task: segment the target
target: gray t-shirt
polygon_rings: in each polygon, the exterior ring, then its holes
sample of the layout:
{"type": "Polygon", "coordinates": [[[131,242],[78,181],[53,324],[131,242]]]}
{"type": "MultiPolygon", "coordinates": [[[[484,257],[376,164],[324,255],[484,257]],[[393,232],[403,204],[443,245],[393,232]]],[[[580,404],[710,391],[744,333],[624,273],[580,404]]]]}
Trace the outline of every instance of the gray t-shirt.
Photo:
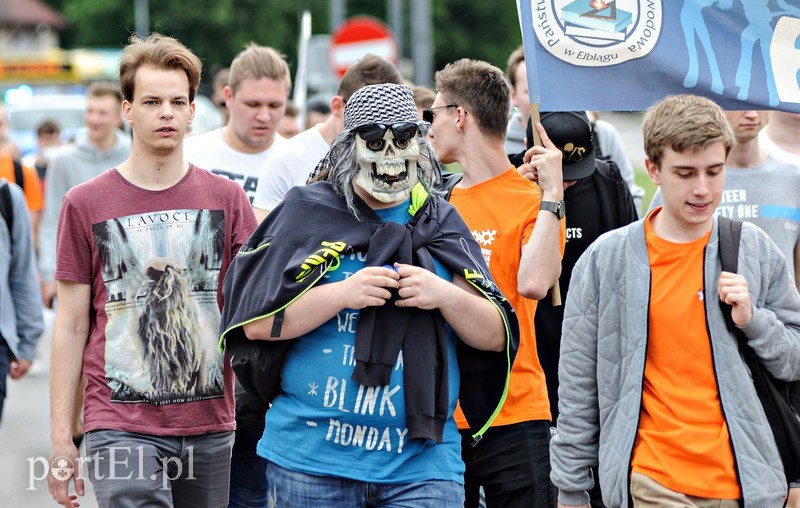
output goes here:
{"type": "MultiPolygon", "coordinates": [[[[794,252],[800,240],[800,167],[796,166],[770,155],[764,163],[756,167],[746,169],[726,167],[724,192],[715,213],[729,218],[753,223],[765,231],[777,245],[786,258],[793,277],[795,272],[794,259],[794,252]]],[[[650,203],[650,210],[663,204],[659,188],[650,203]]]]}

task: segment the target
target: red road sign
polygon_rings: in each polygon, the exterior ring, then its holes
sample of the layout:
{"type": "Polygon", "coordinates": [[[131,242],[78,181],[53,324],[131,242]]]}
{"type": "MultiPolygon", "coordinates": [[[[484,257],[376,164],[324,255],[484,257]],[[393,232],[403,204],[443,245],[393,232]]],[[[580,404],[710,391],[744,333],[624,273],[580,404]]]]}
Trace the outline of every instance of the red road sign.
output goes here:
{"type": "Polygon", "coordinates": [[[348,19],[338,27],[331,37],[328,52],[328,62],[334,74],[340,78],[344,75],[348,68],[368,53],[373,53],[397,64],[398,60],[398,49],[396,40],[388,27],[378,20],[370,17],[361,16],[348,19]]]}

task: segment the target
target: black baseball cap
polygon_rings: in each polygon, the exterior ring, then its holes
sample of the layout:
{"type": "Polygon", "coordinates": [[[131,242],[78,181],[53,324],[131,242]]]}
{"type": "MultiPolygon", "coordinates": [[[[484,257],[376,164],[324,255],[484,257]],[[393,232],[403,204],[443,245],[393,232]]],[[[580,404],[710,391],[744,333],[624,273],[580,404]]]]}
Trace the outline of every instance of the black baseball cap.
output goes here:
{"type": "MultiPolygon", "coordinates": [[[[563,181],[573,181],[582,179],[591,175],[595,169],[595,161],[594,148],[592,140],[592,125],[585,111],[571,111],[567,112],[547,112],[541,113],[540,120],[549,138],[562,152],[563,181]]],[[[532,131],[527,134],[532,140],[532,131]]]]}

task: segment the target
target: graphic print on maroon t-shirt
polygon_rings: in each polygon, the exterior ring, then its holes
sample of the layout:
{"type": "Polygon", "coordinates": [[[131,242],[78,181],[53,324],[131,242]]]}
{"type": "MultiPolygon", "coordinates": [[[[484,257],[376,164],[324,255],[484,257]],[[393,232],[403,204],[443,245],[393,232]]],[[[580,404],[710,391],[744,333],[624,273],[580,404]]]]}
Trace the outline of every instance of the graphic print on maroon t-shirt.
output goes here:
{"type": "Polygon", "coordinates": [[[102,265],[103,279],[108,297],[105,308],[108,319],[106,330],[105,371],[113,402],[145,402],[157,405],[187,402],[224,396],[223,375],[223,357],[217,350],[216,334],[219,326],[217,289],[223,254],[225,223],[224,210],[192,210],[184,209],[121,217],[92,225],[92,232],[102,265]]]}

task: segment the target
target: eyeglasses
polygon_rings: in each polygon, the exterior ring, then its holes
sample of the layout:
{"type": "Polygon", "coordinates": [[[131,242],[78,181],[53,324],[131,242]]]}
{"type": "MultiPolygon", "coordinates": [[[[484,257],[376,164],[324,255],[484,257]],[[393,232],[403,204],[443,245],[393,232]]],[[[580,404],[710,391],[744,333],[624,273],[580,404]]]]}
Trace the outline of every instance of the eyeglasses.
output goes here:
{"type": "Polygon", "coordinates": [[[423,120],[428,123],[432,124],[435,118],[434,110],[445,108],[458,107],[458,104],[452,103],[454,104],[449,104],[433,108],[427,108],[423,109],[422,116],[423,120]]]}
{"type": "Polygon", "coordinates": [[[410,122],[401,122],[389,125],[378,123],[367,124],[359,126],[354,129],[357,134],[365,141],[369,143],[382,142],[386,132],[390,129],[395,139],[395,142],[398,146],[407,144],[412,139],[416,136],[419,127],[416,123],[410,122]]]}

